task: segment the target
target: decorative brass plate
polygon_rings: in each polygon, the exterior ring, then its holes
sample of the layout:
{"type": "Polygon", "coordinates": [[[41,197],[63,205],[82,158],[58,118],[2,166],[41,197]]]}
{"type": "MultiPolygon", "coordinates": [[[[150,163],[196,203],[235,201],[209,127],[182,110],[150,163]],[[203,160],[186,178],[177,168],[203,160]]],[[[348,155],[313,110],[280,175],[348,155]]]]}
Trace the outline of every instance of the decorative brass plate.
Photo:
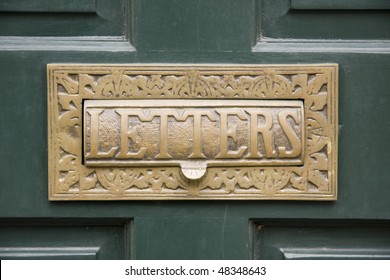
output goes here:
{"type": "Polygon", "coordinates": [[[336,200],[337,194],[337,64],[310,65],[77,65],[53,64],[48,66],[49,170],[49,200],[140,200],[163,199],[253,199],[316,200],[336,200]]]}

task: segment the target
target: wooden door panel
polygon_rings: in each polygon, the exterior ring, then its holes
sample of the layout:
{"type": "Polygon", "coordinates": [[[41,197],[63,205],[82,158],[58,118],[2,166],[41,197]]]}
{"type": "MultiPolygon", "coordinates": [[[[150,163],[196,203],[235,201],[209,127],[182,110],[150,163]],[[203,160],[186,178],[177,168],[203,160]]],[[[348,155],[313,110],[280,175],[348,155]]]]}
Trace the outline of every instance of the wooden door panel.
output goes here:
{"type": "Polygon", "coordinates": [[[368,223],[363,221],[350,223],[330,222],[326,221],[322,222],[295,222],[290,221],[285,223],[274,223],[266,222],[256,224],[255,259],[390,259],[390,228],[388,223],[378,222],[368,223]]]}
{"type": "Polygon", "coordinates": [[[257,13],[261,13],[259,23],[258,37],[266,40],[271,38],[275,39],[296,40],[372,40],[374,39],[381,40],[390,38],[390,24],[388,19],[390,15],[390,2],[386,1],[321,1],[299,0],[277,0],[273,1],[259,0],[258,3],[257,13]]]}
{"type": "Polygon", "coordinates": [[[134,47],[130,43],[130,31],[132,27],[131,0],[120,0],[116,1],[104,0],[67,1],[61,0],[20,1],[10,0],[0,1],[0,51],[91,51],[95,50],[115,52],[120,51],[134,51],[134,47]]]}
{"type": "Polygon", "coordinates": [[[125,16],[128,9],[126,0],[114,1],[101,0],[73,1],[56,0],[52,1],[41,0],[39,1],[25,1],[5,0],[0,2],[0,36],[33,36],[42,37],[47,36],[62,37],[85,36],[91,37],[96,36],[124,36],[124,27],[127,25],[125,16]]]}
{"type": "Polygon", "coordinates": [[[0,259],[14,259],[18,260],[23,259],[122,259],[129,258],[131,253],[131,247],[130,243],[131,235],[131,222],[123,220],[114,221],[100,220],[96,220],[92,222],[87,220],[73,220],[69,221],[65,220],[30,220],[24,219],[22,220],[2,221],[0,227],[0,259]]]}

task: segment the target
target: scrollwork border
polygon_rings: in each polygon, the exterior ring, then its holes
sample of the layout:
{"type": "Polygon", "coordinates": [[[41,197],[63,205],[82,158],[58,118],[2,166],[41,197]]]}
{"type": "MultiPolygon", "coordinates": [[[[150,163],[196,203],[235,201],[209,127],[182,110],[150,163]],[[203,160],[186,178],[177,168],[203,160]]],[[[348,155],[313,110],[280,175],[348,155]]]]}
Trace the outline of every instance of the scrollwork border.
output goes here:
{"type": "Polygon", "coordinates": [[[335,200],[337,196],[337,142],[338,64],[297,65],[141,65],[98,65],[76,64],[48,64],[48,106],[49,200],[145,200],[196,199],[293,200],[335,200]],[[84,99],[137,99],[173,98],[177,99],[206,98],[245,99],[271,99],[275,100],[292,99],[304,99],[306,131],[305,161],[303,166],[209,168],[205,177],[198,181],[192,182],[187,180],[180,175],[180,168],[92,168],[84,166],[82,160],[82,105],[84,99]]]}

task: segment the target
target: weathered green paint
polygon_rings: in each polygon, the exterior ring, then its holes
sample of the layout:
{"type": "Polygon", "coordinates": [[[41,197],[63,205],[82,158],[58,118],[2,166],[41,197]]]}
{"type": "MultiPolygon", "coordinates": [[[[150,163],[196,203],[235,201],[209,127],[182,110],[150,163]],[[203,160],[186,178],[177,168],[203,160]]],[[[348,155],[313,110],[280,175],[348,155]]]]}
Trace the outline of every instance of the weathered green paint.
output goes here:
{"type": "Polygon", "coordinates": [[[358,39],[362,40],[385,39],[390,39],[390,24],[389,20],[390,12],[390,4],[379,1],[371,1],[371,5],[365,1],[333,1],[333,4],[329,4],[330,1],[312,0],[290,0],[275,0],[273,1],[262,0],[258,1],[263,16],[261,19],[261,35],[268,38],[285,39],[332,39],[339,40],[358,39]]]}
{"type": "Polygon", "coordinates": [[[255,259],[390,259],[390,227],[388,223],[377,222],[368,224],[364,221],[350,223],[347,221],[324,221],[320,223],[311,221],[292,223],[286,222],[282,223],[262,222],[258,221],[254,244],[256,244],[255,259]]]}
{"type": "Polygon", "coordinates": [[[112,1],[108,0],[68,1],[61,0],[51,1],[44,0],[34,1],[29,1],[3,0],[0,4],[0,36],[50,36],[54,37],[73,36],[124,36],[125,32],[127,19],[122,15],[128,4],[126,0],[122,0],[112,1]]]}
{"type": "MultiPolygon", "coordinates": [[[[66,236],[74,239],[75,245],[87,247],[89,238],[119,234],[112,246],[113,250],[121,244],[126,253],[104,255],[103,258],[170,259],[246,259],[255,256],[271,258],[275,255],[256,255],[256,237],[263,237],[253,232],[256,226],[271,220],[283,230],[275,231],[271,224],[269,232],[276,241],[301,232],[300,228],[311,226],[320,240],[329,234],[329,228],[310,220],[325,221],[342,232],[340,247],[351,238],[357,240],[367,238],[352,232],[358,229],[374,236],[378,233],[383,237],[389,229],[375,225],[378,220],[388,225],[390,220],[390,194],[388,171],[390,164],[390,110],[389,78],[390,74],[390,46],[388,41],[380,41],[382,48],[376,48],[377,40],[388,39],[389,17],[381,21],[374,34],[358,33],[360,27],[349,27],[342,40],[358,34],[360,39],[377,39],[374,43],[368,40],[349,44],[341,51],[320,42],[309,48],[304,47],[311,42],[302,42],[292,51],[280,40],[277,51],[263,49],[261,44],[252,52],[256,36],[261,35],[256,20],[262,14],[255,9],[261,2],[212,0],[184,1],[132,1],[133,18],[127,21],[133,22],[131,38],[136,50],[124,47],[120,50],[108,48],[98,51],[84,42],[85,50],[74,50],[71,42],[67,51],[66,39],[60,49],[50,48],[50,39],[45,39],[48,46],[46,50],[27,45],[21,50],[12,50],[5,37],[0,37],[0,216],[2,222],[0,248],[13,245],[12,232],[22,236],[34,232],[32,241],[21,236],[24,246],[38,246],[42,240],[37,232],[44,236],[58,234],[57,245],[67,245],[66,236]],[[288,63],[339,63],[339,153],[338,200],[334,202],[261,201],[229,201],[91,202],[49,202],[47,198],[47,101],[46,63],[226,63],[265,64],[288,63]],[[123,238],[124,223],[113,225],[108,221],[117,219],[132,220],[132,237],[123,238]],[[61,233],[52,228],[51,219],[60,220],[61,233]],[[94,223],[87,231],[85,223],[91,219],[94,223]],[[22,226],[29,220],[29,227],[22,226]],[[134,242],[128,247],[125,242],[134,242]],[[360,45],[364,50],[355,49],[360,45]]],[[[370,10],[364,20],[377,23],[385,11],[374,12],[370,10]]],[[[299,29],[309,39],[313,27],[300,22],[299,29]]],[[[334,16],[330,22],[329,32],[339,26],[340,17],[334,16]]],[[[384,238],[376,248],[373,244],[372,249],[389,246],[389,240],[384,238]]],[[[52,34],[63,35],[53,26],[46,27],[52,34]]],[[[316,239],[307,244],[302,239],[299,246],[315,246],[316,239]]],[[[272,30],[287,28],[282,24],[274,23],[272,30]]],[[[12,30],[6,30],[2,35],[12,35],[12,30]]],[[[308,237],[315,233],[305,230],[308,237]]],[[[286,29],[282,32],[300,32],[286,29]]],[[[321,18],[321,12],[315,16],[321,18]]],[[[96,37],[95,30],[90,31],[96,37]]]]}
{"type": "Polygon", "coordinates": [[[249,0],[242,1],[230,0],[220,1],[214,0],[210,1],[204,0],[135,0],[135,27],[136,31],[134,37],[136,46],[141,50],[177,50],[181,51],[186,50],[196,51],[207,50],[224,51],[241,50],[250,51],[250,47],[254,43],[255,35],[255,0],[249,0]]]}
{"type": "Polygon", "coordinates": [[[0,225],[0,259],[119,259],[128,258],[132,251],[130,243],[131,237],[131,221],[122,220],[101,220],[97,221],[81,219],[71,221],[62,219],[29,219],[19,220],[10,220],[2,221],[0,225]]]}

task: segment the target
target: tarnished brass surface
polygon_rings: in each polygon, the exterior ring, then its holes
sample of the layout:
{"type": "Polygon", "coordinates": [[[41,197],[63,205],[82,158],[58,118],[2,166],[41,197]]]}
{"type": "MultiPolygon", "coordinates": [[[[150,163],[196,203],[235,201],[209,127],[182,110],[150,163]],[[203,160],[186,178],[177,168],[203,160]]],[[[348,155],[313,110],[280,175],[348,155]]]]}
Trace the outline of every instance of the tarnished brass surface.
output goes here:
{"type": "Polygon", "coordinates": [[[193,199],[272,199],[335,200],[337,195],[336,177],[337,167],[337,64],[319,65],[48,65],[49,117],[49,199],[56,200],[193,199]]]}
{"type": "Polygon", "coordinates": [[[109,167],[124,166],[134,167],[169,166],[181,166],[181,170],[187,179],[199,179],[205,174],[207,166],[224,167],[298,165],[303,165],[303,134],[304,128],[303,101],[237,100],[194,100],[190,102],[183,100],[154,100],[85,100],[84,105],[84,157],[86,166],[105,166],[109,167]]]}

